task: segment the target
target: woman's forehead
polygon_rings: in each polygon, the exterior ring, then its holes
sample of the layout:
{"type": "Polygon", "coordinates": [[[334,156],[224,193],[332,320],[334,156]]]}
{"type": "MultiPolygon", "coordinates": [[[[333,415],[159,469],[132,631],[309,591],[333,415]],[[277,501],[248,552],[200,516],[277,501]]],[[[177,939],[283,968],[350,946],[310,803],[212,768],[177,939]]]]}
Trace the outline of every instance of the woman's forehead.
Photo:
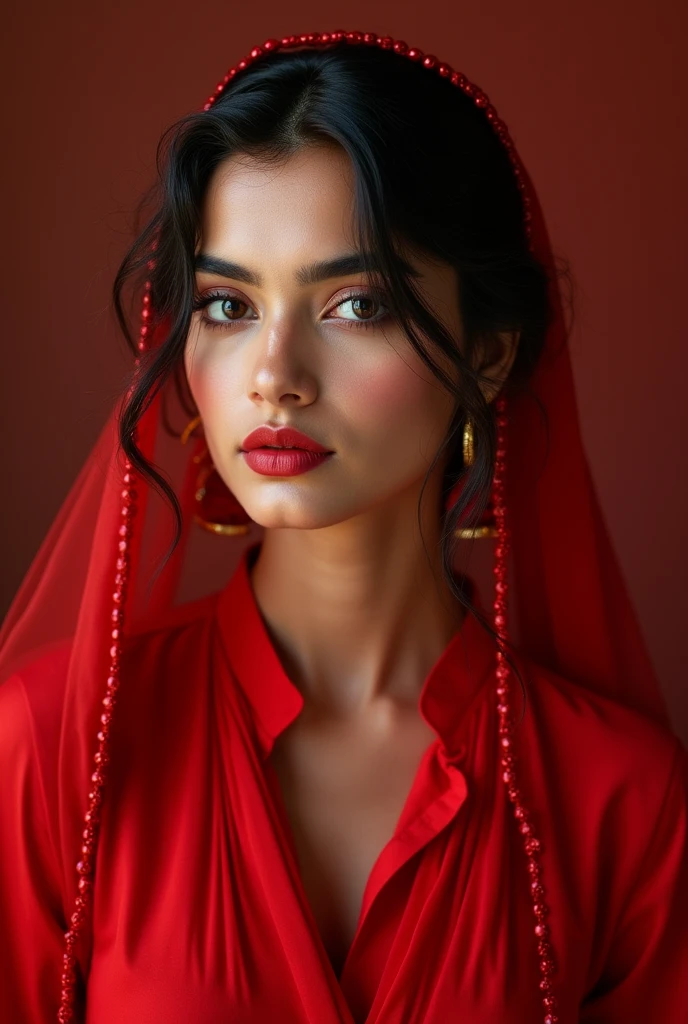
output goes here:
{"type": "Polygon", "coordinates": [[[251,251],[270,251],[274,258],[286,248],[298,248],[305,245],[340,251],[354,246],[354,176],[349,158],[339,146],[306,147],[277,162],[245,154],[229,157],[218,167],[209,184],[202,210],[202,229],[205,247],[216,242],[229,242],[251,251]]]}
{"type": "MultiPolygon", "coordinates": [[[[277,161],[269,155],[238,153],[223,160],[212,177],[204,200],[202,214],[202,233],[196,256],[202,256],[199,269],[211,272],[212,262],[207,257],[215,258],[215,268],[221,268],[222,261],[253,270],[253,282],[244,274],[239,277],[260,287],[281,267],[290,270],[298,283],[317,283],[317,273],[306,273],[315,264],[342,261],[344,265],[340,276],[361,271],[346,267],[346,256],[355,265],[355,254],[361,254],[354,223],[355,180],[350,158],[339,145],[325,143],[305,147],[277,161]]],[[[420,279],[450,273],[451,269],[429,256],[398,242],[397,247],[408,275],[420,279]]]]}

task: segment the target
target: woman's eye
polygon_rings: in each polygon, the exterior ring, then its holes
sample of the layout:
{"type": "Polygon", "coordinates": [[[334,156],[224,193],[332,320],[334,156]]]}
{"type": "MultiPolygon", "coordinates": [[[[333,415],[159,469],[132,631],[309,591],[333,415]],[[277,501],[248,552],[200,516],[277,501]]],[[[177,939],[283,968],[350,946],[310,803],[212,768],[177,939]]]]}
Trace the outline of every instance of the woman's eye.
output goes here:
{"type": "MultiPolygon", "coordinates": [[[[329,317],[344,323],[347,328],[372,327],[387,319],[388,310],[376,294],[354,293],[343,298],[329,310],[329,317]]],[[[193,306],[194,310],[201,311],[201,320],[208,328],[228,328],[237,323],[256,318],[246,315],[252,308],[248,302],[238,296],[215,294],[197,298],[193,306]]]]}
{"type": "Polygon", "coordinates": [[[238,296],[224,293],[217,293],[196,297],[193,303],[193,310],[201,312],[201,321],[207,328],[222,329],[229,329],[236,324],[252,318],[246,316],[246,312],[252,308],[248,302],[238,296]]]}
{"type": "Polygon", "coordinates": [[[224,297],[211,300],[205,305],[206,315],[207,319],[217,322],[224,322],[242,319],[246,309],[250,308],[248,304],[242,300],[236,297],[224,297]]]}
{"type": "Polygon", "coordinates": [[[332,311],[340,311],[337,318],[351,321],[352,326],[363,326],[383,320],[386,315],[386,308],[377,296],[363,293],[349,295],[335,306],[332,311]]]}

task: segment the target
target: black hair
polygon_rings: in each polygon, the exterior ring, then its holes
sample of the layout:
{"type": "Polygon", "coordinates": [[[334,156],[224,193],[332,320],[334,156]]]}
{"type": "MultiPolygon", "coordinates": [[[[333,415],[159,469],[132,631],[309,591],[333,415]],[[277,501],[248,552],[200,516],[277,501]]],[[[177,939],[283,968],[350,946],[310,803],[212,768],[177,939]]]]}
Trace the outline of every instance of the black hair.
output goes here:
{"type": "Polygon", "coordinates": [[[452,571],[457,528],[476,524],[489,502],[496,451],[495,403],[484,399],[473,357],[497,351],[500,332],[520,331],[516,358],[503,390],[524,387],[541,353],[552,314],[547,270],[532,255],[525,228],[523,204],[512,161],[482,109],[447,79],[387,49],[341,44],[324,49],[307,48],[264,55],[237,74],[210,109],[187,115],[165,132],[158,148],[159,180],[152,194],[156,208],[122,262],[114,284],[114,303],[122,329],[135,352],[122,299],[125,285],[150,278],[153,316],[170,324],[163,344],[144,354],[120,418],[120,444],[130,460],[169,500],[177,522],[172,551],[181,534],[181,510],[173,488],[137,448],[134,431],[144,411],[167,380],[172,377],[188,412],[196,415],[185,394],[183,355],[194,302],[194,256],[200,235],[201,205],[212,174],[223,159],[239,152],[279,161],[306,146],[328,143],[340,146],[351,161],[355,183],[354,218],[360,252],[372,254],[386,292],[386,305],[423,361],[456,402],[448,432],[425,479],[424,488],[439,458],[448,457],[442,491],[444,497],[463,473],[466,479],[460,498],[444,516],[442,542],[443,575],[458,601],[496,638],[492,625],[477,613],[452,571]],[[451,265],[457,272],[464,353],[446,325],[426,305],[403,268],[401,246],[451,265]],[[467,416],[474,427],[474,461],[464,466],[461,440],[467,416]],[[441,369],[448,359],[456,374],[441,369]],[[147,271],[154,251],[154,268],[147,271]]]}

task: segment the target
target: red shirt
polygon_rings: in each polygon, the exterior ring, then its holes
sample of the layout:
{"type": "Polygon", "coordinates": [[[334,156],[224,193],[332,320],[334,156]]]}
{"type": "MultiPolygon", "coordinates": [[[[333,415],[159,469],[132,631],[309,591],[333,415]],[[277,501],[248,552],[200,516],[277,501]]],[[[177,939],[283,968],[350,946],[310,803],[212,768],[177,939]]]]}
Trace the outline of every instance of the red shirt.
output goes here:
{"type": "MultiPolygon", "coordinates": [[[[283,671],[256,604],[249,579],[253,544],[221,593],[173,610],[126,641],[120,694],[112,732],[111,765],[96,867],[92,954],[86,970],[88,1024],[353,1024],[481,1024],[541,1022],[538,961],[525,855],[498,767],[494,643],[470,613],[427,676],[419,710],[438,736],[426,749],[396,828],[368,878],[356,934],[339,978],[334,973],[304,893],[289,824],[268,754],[275,738],[295,720],[304,705],[302,695],[283,671]]],[[[518,656],[527,686],[526,714],[517,729],[521,785],[543,843],[543,872],[559,969],[555,977],[561,1024],[645,1024],[688,1019],[688,894],[686,754],[678,739],[641,716],[518,656]]],[[[65,922],[72,909],[63,892],[78,855],[63,858],[55,767],[69,645],[64,644],[0,686],[0,916],[0,1013],[5,1024],[56,1020],[65,922]]]]}

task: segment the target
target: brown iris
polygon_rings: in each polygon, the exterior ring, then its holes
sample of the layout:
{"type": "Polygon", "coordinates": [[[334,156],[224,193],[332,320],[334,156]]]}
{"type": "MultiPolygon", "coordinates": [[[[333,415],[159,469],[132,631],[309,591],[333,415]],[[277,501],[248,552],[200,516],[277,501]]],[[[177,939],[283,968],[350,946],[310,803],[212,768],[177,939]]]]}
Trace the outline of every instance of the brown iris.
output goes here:
{"type": "Polygon", "coordinates": [[[242,300],[236,297],[228,297],[222,301],[221,308],[223,316],[224,315],[231,319],[234,318],[230,315],[234,313],[239,313],[239,319],[243,314],[241,311],[236,309],[235,304],[239,306],[248,308],[246,303],[242,300]]]}
{"type": "Polygon", "coordinates": [[[351,301],[353,311],[358,315],[363,314],[359,319],[371,319],[374,315],[374,310],[375,300],[368,296],[354,296],[349,299],[344,301],[351,301]],[[363,303],[368,303],[370,308],[366,310],[361,308],[363,303]]]}

